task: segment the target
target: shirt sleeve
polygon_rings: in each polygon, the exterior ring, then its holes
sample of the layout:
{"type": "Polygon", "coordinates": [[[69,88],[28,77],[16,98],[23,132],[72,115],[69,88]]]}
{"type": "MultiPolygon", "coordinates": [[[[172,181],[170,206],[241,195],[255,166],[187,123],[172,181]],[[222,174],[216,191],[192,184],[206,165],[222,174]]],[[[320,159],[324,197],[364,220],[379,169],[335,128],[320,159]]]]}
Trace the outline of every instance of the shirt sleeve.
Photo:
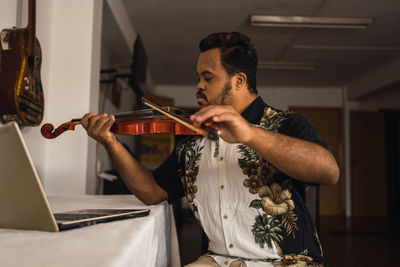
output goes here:
{"type": "Polygon", "coordinates": [[[158,185],[164,190],[168,193],[168,202],[170,204],[184,196],[184,192],[178,171],[181,167],[178,161],[176,151],[175,149],[172,154],[157,168],[153,171],[153,175],[158,185]]]}
{"type": "Polygon", "coordinates": [[[329,146],[327,143],[320,139],[318,132],[309,120],[299,113],[295,112],[290,114],[280,129],[279,132],[286,135],[304,140],[318,144],[322,146],[331,151],[329,146]]]}
{"type": "MultiPolygon", "coordinates": [[[[290,114],[280,129],[279,132],[286,135],[297,138],[317,144],[331,151],[331,150],[328,144],[322,140],[320,138],[317,130],[308,119],[299,113],[295,112],[290,114]]],[[[295,184],[304,200],[305,200],[305,186],[314,186],[319,185],[314,183],[306,183],[293,179],[294,184],[295,184]]]]}

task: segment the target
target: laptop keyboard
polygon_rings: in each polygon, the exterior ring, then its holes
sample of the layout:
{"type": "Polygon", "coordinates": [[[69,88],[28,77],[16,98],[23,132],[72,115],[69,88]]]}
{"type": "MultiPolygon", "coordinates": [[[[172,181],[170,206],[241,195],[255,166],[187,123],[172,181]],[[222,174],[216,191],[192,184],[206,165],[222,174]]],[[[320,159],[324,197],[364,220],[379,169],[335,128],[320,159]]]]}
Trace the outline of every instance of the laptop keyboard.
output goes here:
{"type": "Polygon", "coordinates": [[[86,219],[97,217],[99,217],[99,214],[70,214],[56,213],[58,214],[54,214],[56,220],[66,221],[70,221],[86,219]]]}

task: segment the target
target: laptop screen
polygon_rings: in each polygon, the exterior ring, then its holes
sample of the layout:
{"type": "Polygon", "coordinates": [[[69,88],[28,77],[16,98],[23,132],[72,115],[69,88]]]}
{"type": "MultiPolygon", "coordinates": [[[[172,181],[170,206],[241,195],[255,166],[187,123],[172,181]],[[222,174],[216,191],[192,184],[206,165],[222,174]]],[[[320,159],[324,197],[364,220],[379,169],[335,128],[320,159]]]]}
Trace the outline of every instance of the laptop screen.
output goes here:
{"type": "Polygon", "coordinates": [[[64,220],[57,223],[53,214],[37,173],[23,139],[22,135],[18,126],[14,121],[0,127],[0,215],[0,228],[24,229],[33,230],[56,231],[91,225],[98,223],[121,219],[126,219],[148,215],[150,210],[146,209],[140,210],[120,210],[116,209],[90,210],[83,210],[66,213],[56,216],[64,216],[64,220]],[[76,216],[73,221],[71,216],[76,216]],[[66,221],[66,216],[70,217],[66,221]]]}

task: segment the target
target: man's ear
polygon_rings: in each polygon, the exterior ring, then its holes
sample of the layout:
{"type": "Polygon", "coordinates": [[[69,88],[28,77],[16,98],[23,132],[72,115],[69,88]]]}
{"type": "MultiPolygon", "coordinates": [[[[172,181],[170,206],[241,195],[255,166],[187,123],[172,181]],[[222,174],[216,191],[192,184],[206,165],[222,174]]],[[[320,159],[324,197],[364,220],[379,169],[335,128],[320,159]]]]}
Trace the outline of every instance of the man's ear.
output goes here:
{"type": "Polygon", "coordinates": [[[242,87],[246,85],[247,79],[247,75],[242,72],[238,72],[240,73],[235,74],[235,84],[237,89],[241,89],[242,87]]]}

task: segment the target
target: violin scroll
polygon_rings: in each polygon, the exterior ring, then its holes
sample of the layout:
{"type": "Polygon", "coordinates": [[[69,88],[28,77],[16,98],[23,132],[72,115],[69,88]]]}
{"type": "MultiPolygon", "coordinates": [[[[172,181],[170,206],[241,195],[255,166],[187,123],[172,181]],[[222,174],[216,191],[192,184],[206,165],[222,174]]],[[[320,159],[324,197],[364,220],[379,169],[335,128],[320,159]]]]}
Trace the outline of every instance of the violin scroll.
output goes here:
{"type": "Polygon", "coordinates": [[[47,139],[53,139],[57,137],[64,132],[68,130],[74,130],[76,125],[81,123],[78,121],[72,121],[60,125],[60,126],[55,129],[54,128],[53,124],[49,123],[44,124],[41,128],[41,135],[47,139]]]}

